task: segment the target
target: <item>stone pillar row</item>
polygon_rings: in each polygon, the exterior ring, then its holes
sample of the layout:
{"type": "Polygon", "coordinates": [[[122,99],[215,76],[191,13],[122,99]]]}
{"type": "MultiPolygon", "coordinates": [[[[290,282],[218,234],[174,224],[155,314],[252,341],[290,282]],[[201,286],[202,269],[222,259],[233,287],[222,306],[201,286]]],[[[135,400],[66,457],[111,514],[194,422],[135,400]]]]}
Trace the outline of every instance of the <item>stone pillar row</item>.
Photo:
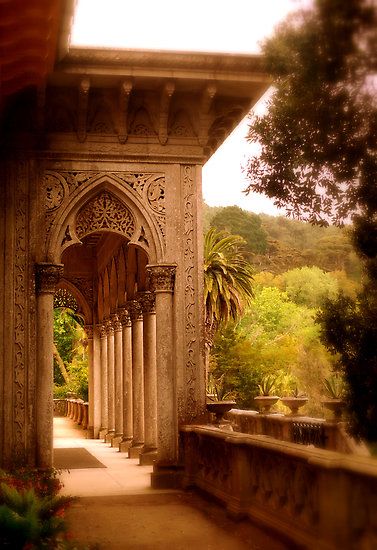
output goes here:
{"type": "Polygon", "coordinates": [[[151,464],[157,455],[157,408],[156,385],[156,334],[155,295],[149,291],[137,294],[137,299],[128,302],[100,324],[94,327],[86,327],[89,343],[90,376],[89,381],[89,431],[91,436],[100,438],[123,451],[128,451],[130,458],[140,458],[141,464],[151,464]]]}

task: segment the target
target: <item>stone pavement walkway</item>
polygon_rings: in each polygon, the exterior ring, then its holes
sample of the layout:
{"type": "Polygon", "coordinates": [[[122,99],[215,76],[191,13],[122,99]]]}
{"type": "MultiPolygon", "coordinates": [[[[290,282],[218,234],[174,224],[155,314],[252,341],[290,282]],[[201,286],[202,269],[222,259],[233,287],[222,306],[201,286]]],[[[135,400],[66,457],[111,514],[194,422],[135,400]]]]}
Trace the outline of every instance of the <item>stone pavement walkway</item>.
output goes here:
{"type": "Polygon", "coordinates": [[[235,522],[228,518],[224,509],[195,492],[171,490],[155,490],[150,488],[150,473],[152,468],[148,466],[139,466],[137,460],[127,458],[125,454],[98,440],[85,439],[85,433],[70,418],[54,418],[54,448],[66,448],[83,447],[95,456],[106,468],[73,469],[61,473],[60,478],[64,484],[63,493],[80,497],[67,514],[70,532],[75,540],[82,544],[95,545],[101,550],[289,550],[293,548],[274,538],[246,521],[235,522]]]}

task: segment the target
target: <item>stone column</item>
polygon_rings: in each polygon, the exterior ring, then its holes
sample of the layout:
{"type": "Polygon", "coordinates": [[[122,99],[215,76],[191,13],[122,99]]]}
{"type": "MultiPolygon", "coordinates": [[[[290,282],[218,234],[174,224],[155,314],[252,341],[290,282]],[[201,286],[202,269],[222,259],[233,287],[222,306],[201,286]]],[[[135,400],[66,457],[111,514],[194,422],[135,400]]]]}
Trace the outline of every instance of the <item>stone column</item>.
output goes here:
{"type": "Polygon", "coordinates": [[[92,360],[93,373],[93,437],[98,439],[101,426],[101,357],[100,334],[100,325],[93,326],[93,362],[92,360]]]}
{"type": "Polygon", "coordinates": [[[110,444],[115,433],[115,378],[114,374],[115,370],[114,341],[114,328],[110,318],[106,320],[107,344],[107,367],[108,389],[108,432],[104,440],[110,444]]]}
{"type": "Polygon", "coordinates": [[[122,453],[128,451],[133,438],[133,410],[132,387],[132,335],[131,320],[128,312],[126,308],[120,308],[118,311],[118,316],[122,324],[122,349],[123,371],[123,398],[122,402],[123,410],[123,438],[119,445],[119,449],[122,453]]]}
{"type": "Polygon", "coordinates": [[[113,314],[111,317],[112,324],[114,328],[114,384],[115,388],[114,395],[114,413],[115,417],[114,422],[115,433],[110,444],[113,446],[119,446],[119,444],[122,440],[123,436],[123,372],[122,374],[123,366],[123,357],[122,334],[122,324],[117,314],[113,314]]]}
{"type": "Polygon", "coordinates": [[[169,487],[176,487],[178,483],[177,479],[178,449],[178,430],[177,409],[175,387],[175,367],[174,363],[175,333],[173,309],[173,298],[176,264],[160,264],[156,265],[147,265],[150,289],[155,292],[156,302],[157,374],[157,460],[154,465],[154,470],[152,474],[152,487],[156,488],[169,487]]]}
{"type": "Polygon", "coordinates": [[[36,429],[37,433],[36,442],[36,465],[41,468],[51,468],[53,464],[53,297],[56,286],[63,274],[63,265],[46,263],[36,264],[37,315],[37,357],[36,400],[36,429]]]}
{"type": "Polygon", "coordinates": [[[107,372],[108,358],[108,353],[106,325],[101,323],[100,328],[100,352],[101,374],[101,428],[99,434],[100,439],[105,439],[106,435],[108,431],[108,376],[107,372]]]}
{"type": "Polygon", "coordinates": [[[144,393],[143,370],[143,318],[140,303],[136,300],[132,300],[126,303],[126,307],[129,312],[132,324],[132,364],[133,424],[133,437],[131,445],[129,449],[129,458],[138,458],[144,443],[144,393]]]}
{"type": "Polygon", "coordinates": [[[140,465],[151,465],[157,459],[157,383],[156,379],[157,375],[156,370],[156,323],[155,300],[155,295],[150,292],[142,292],[137,295],[142,307],[143,319],[143,356],[144,378],[144,446],[140,458],[140,465]]]}
{"type": "Polygon", "coordinates": [[[93,390],[94,392],[93,384],[94,380],[93,375],[93,325],[85,325],[85,330],[87,338],[88,369],[88,428],[88,437],[93,438],[94,434],[93,421],[94,401],[93,390]]]}

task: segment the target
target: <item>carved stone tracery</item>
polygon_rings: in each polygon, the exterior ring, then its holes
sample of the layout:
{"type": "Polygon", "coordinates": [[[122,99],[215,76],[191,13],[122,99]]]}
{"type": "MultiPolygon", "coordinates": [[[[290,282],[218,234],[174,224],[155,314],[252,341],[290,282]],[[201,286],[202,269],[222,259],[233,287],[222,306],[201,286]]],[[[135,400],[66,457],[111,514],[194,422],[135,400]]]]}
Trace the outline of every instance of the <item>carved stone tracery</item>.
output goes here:
{"type": "Polygon", "coordinates": [[[76,218],[76,230],[77,236],[81,239],[88,234],[100,230],[108,229],[116,231],[130,238],[131,238],[135,230],[135,221],[132,214],[123,203],[110,193],[106,192],[102,192],[89,201],[79,212],[76,218]]]}
{"type": "Polygon", "coordinates": [[[79,306],[74,296],[65,288],[60,288],[55,291],[54,296],[54,308],[67,307],[75,312],[79,312],[79,306]]]}

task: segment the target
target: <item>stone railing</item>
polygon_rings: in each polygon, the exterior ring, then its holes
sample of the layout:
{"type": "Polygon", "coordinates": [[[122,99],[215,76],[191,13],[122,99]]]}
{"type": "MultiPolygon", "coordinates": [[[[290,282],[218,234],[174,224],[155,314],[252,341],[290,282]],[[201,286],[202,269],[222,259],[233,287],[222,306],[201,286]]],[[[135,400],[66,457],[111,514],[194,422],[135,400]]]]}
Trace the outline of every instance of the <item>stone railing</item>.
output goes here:
{"type": "Polygon", "coordinates": [[[54,399],[54,416],[66,416],[70,418],[84,429],[88,429],[88,421],[89,403],[85,402],[81,399],[54,399]],[[64,410],[64,414],[60,413],[64,410]],[[61,403],[64,402],[64,405],[61,403]]]}
{"type": "Polygon", "coordinates": [[[376,497],[377,493],[377,461],[370,458],[356,457],[319,449],[304,447],[293,443],[275,440],[269,437],[256,435],[252,436],[205,426],[184,426],[181,431],[181,439],[184,468],[183,486],[187,488],[197,487],[224,503],[229,513],[238,518],[246,517],[257,524],[275,532],[303,548],[314,549],[370,550],[377,547],[376,497]]]}
{"type": "Polygon", "coordinates": [[[359,444],[346,433],[344,422],[333,422],[322,419],[315,419],[310,417],[288,416],[281,414],[262,414],[255,411],[235,409],[232,409],[227,415],[235,431],[252,435],[264,435],[273,437],[280,440],[307,445],[313,445],[320,448],[331,450],[348,454],[357,454],[361,456],[369,456],[368,448],[363,444],[359,444]]]}

